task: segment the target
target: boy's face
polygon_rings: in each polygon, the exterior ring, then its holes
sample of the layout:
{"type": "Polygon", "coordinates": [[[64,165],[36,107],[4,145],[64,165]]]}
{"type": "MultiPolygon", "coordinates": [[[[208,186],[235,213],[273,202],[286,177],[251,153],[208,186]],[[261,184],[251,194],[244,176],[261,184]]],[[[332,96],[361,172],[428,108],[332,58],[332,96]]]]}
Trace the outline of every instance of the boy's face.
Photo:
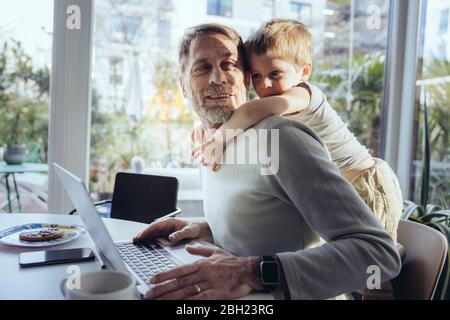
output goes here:
{"type": "Polygon", "coordinates": [[[293,64],[286,59],[275,57],[271,57],[267,55],[261,55],[251,54],[250,57],[251,73],[253,85],[258,96],[262,98],[275,95],[279,95],[283,93],[287,90],[299,84],[302,80],[306,80],[303,73],[303,67],[301,71],[293,64]]]}

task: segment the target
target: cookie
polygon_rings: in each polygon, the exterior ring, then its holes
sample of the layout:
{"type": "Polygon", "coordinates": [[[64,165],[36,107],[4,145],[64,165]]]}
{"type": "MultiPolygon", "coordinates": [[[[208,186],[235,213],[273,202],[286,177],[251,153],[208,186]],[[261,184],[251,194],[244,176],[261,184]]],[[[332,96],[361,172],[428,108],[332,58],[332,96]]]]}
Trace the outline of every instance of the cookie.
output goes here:
{"type": "Polygon", "coordinates": [[[58,229],[52,228],[45,228],[47,229],[43,229],[31,231],[24,231],[20,233],[19,238],[21,240],[26,241],[37,242],[50,240],[57,239],[63,237],[64,233],[64,231],[58,229]]]}

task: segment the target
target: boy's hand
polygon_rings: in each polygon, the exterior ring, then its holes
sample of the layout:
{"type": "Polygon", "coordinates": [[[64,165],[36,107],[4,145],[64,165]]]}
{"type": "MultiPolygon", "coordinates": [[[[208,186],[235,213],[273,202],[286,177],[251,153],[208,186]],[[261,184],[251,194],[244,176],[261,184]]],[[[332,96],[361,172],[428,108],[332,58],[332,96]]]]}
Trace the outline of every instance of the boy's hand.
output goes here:
{"type": "MultiPolygon", "coordinates": [[[[213,161],[210,156],[205,158],[207,159],[202,159],[202,150],[208,149],[209,151],[209,146],[211,142],[211,138],[208,139],[208,136],[212,136],[210,132],[204,130],[202,124],[196,125],[191,134],[191,139],[195,146],[191,154],[194,159],[198,159],[198,164],[204,164],[202,165],[212,164],[213,161]]],[[[213,168],[214,170],[214,165],[213,168]]]]}
{"type": "Polygon", "coordinates": [[[214,138],[210,138],[202,143],[202,144],[194,148],[192,152],[192,157],[198,160],[198,163],[204,165],[211,165],[213,171],[217,171],[219,168],[219,162],[223,154],[224,148],[223,143],[214,138]]]}
{"type": "Polygon", "coordinates": [[[201,124],[196,126],[195,126],[191,134],[191,139],[194,144],[199,144],[204,142],[205,136],[205,132],[202,125],[201,124]]]}

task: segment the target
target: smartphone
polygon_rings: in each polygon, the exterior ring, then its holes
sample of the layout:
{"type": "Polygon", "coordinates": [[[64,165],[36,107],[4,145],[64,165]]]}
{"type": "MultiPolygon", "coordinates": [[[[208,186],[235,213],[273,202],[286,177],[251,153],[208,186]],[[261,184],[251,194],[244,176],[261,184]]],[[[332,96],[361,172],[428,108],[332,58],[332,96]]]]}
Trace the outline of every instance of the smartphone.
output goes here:
{"type": "Polygon", "coordinates": [[[21,253],[19,256],[19,264],[22,268],[48,265],[69,263],[76,262],[90,261],[95,259],[95,255],[93,251],[89,248],[79,248],[75,249],[52,250],[44,251],[40,251],[21,253]]]}

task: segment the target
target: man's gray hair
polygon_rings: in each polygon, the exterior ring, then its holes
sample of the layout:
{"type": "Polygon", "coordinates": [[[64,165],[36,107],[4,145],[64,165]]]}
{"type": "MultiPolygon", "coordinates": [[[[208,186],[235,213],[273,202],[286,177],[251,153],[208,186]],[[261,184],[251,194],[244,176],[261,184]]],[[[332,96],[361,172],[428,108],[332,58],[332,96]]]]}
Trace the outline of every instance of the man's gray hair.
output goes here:
{"type": "Polygon", "coordinates": [[[179,57],[179,61],[182,73],[186,72],[185,71],[186,65],[189,54],[192,41],[198,37],[220,34],[225,36],[231,40],[237,46],[239,55],[243,65],[244,71],[246,72],[250,70],[244,44],[240,35],[233,29],[229,27],[220,24],[212,23],[206,24],[200,24],[190,28],[186,29],[182,39],[179,45],[178,55],[179,57]]]}

